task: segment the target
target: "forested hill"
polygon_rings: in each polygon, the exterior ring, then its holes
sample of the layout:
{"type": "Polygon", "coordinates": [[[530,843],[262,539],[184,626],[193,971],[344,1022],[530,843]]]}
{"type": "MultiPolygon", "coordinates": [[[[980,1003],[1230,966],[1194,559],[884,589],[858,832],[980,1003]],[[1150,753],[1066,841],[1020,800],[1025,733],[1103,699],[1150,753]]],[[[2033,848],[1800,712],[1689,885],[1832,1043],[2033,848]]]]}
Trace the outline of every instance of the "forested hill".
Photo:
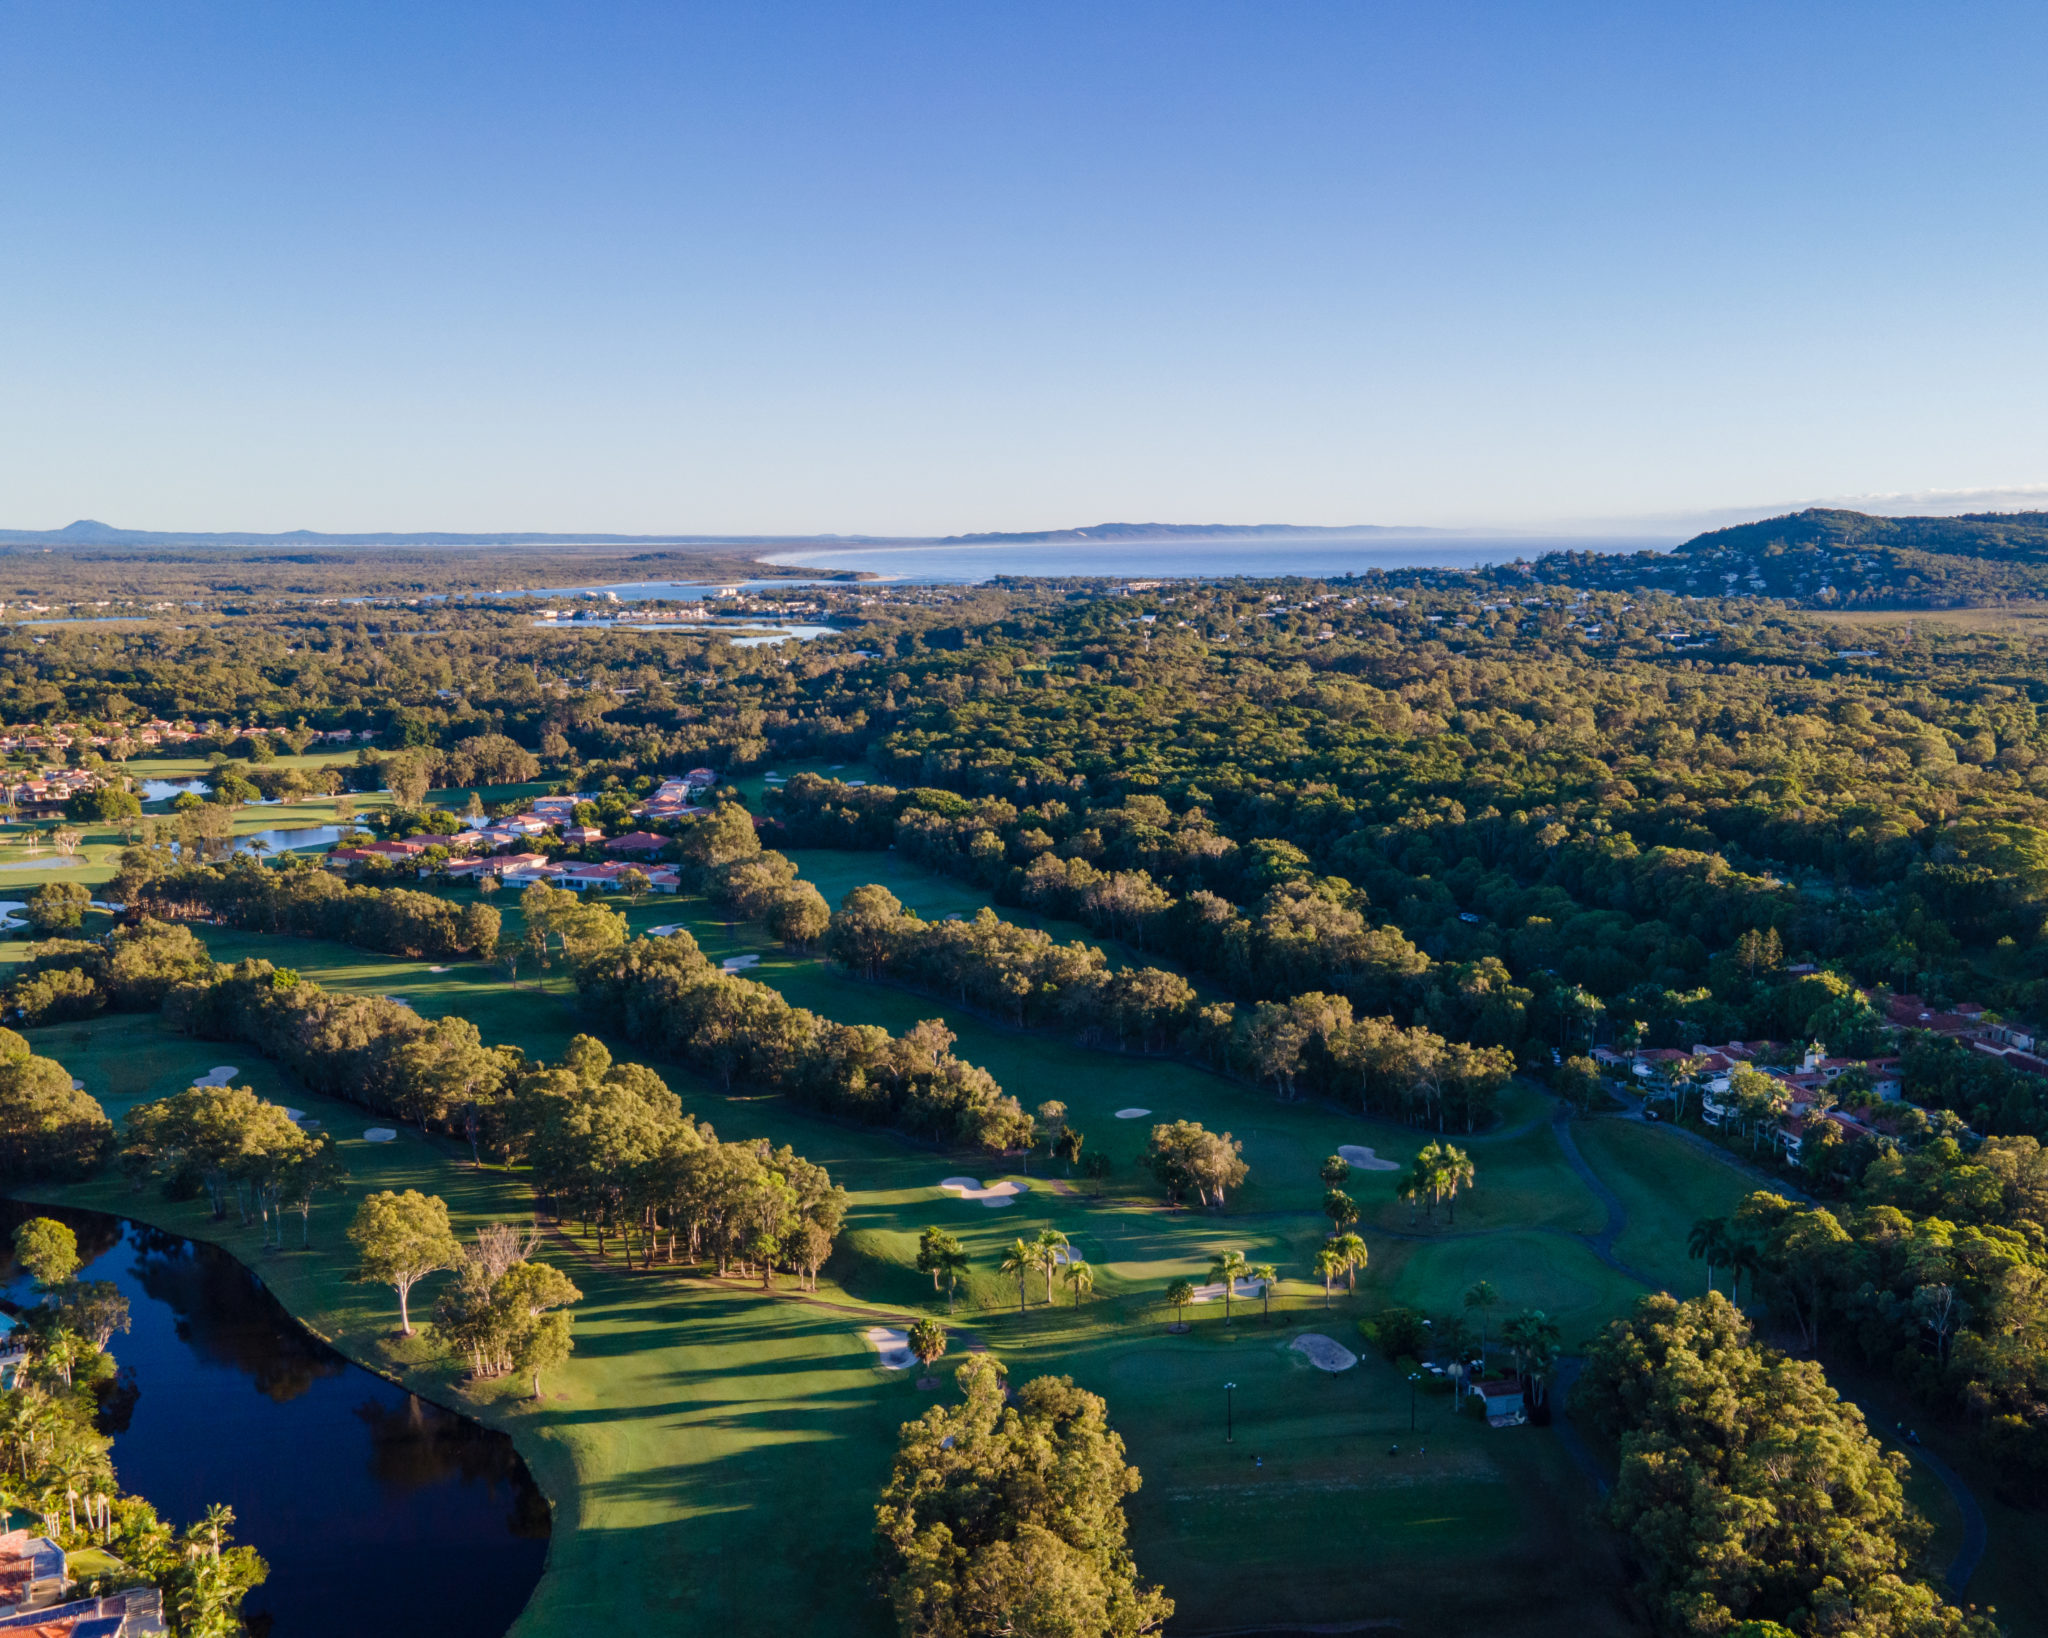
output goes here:
{"type": "Polygon", "coordinates": [[[1572,553],[1545,558],[1538,569],[1547,578],[1612,589],[1640,587],[1698,596],[1732,594],[1771,596],[1813,608],[1892,608],[1958,606],[2048,599],[2048,512],[1981,514],[1950,517],[1881,517],[1845,510],[1817,509],[1703,533],[1667,554],[1644,552],[1614,558],[1572,553]]]}

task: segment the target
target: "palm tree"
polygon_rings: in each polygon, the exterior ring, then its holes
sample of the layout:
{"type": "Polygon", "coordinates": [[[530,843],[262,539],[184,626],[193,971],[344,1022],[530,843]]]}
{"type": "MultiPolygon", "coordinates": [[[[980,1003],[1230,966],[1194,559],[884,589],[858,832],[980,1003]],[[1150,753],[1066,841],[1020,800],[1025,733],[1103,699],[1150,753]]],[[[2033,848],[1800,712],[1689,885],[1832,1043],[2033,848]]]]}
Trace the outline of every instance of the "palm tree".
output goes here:
{"type": "Polygon", "coordinates": [[[1026,1282],[1029,1275],[1040,1265],[1039,1252],[1034,1245],[1019,1237],[1005,1254],[998,1270],[1003,1274],[1014,1276],[1019,1284],[1020,1316],[1026,1312],[1026,1282]]]}
{"type": "Polygon", "coordinates": [[[946,1352],[948,1340],[944,1328],[931,1318],[923,1318],[910,1328],[906,1339],[910,1350],[927,1372],[933,1363],[946,1352]]]}
{"type": "Polygon", "coordinates": [[[1474,1185],[1476,1178],[1476,1167],[1468,1155],[1454,1146],[1444,1144],[1438,1165],[1437,1184],[1445,1196],[1450,1223],[1455,1223],[1455,1200],[1460,1190],[1474,1185]]]}
{"type": "Polygon", "coordinates": [[[1272,1264],[1252,1265],[1248,1271],[1249,1278],[1260,1283],[1263,1308],[1262,1323],[1270,1323],[1270,1303],[1273,1287],[1278,1277],[1277,1266],[1272,1264]]]}
{"type": "Polygon", "coordinates": [[[1324,1283],[1326,1310],[1330,1305],[1333,1280],[1344,1272],[1346,1265],[1343,1256],[1329,1243],[1318,1250],[1315,1262],[1315,1270],[1324,1283]]]}
{"type": "Polygon", "coordinates": [[[1355,1233],[1345,1233],[1331,1242],[1331,1246],[1344,1260],[1348,1289],[1355,1294],[1356,1271],[1367,1265],[1369,1254],[1367,1246],[1361,1237],[1355,1233]]]}
{"type": "Polygon", "coordinates": [[[945,1275],[949,1316],[953,1313],[958,1279],[970,1266],[970,1259],[961,1242],[955,1236],[947,1235],[934,1251],[935,1272],[945,1275]]]}
{"type": "Polygon", "coordinates": [[[1092,1290],[1095,1278],[1091,1267],[1085,1260],[1071,1259],[1065,1264],[1062,1274],[1062,1280],[1074,1290],[1074,1305],[1078,1307],[1087,1293],[1092,1290]]]}
{"type": "Polygon", "coordinates": [[[1731,1249],[1726,1217],[1696,1219],[1688,1234],[1688,1253],[1691,1258],[1706,1261],[1707,1291],[1713,1291],[1714,1269],[1717,1264],[1727,1265],[1731,1249]]]}
{"type": "Polygon", "coordinates": [[[224,1538],[235,1521],[235,1514],[230,1506],[218,1503],[210,1505],[205,1514],[188,1530],[188,1536],[210,1543],[210,1555],[215,1561],[219,1559],[224,1538]]]}
{"type": "Polygon", "coordinates": [[[1071,1244],[1066,1234],[1048,1227],[1040,1230],[1034,1244],[1046,1282],[1046,1303],[1052,1304],[1054,1272],[1064,1259],[1062,1254],[1068,1252],[1071,1244]]]}
{"type": "Polygon", "coordinates": [[[1182,1330],[1187,1329],[1184,1315],[1186,1306],[1194,1300],[1194,1288],[1191,1282],[1182,1277],[1171,1281],[1165,1294],[1165,1300],[1177,1310],[1177,1324],[1182,1330]]]}
{"type": "Polygon", "coordinates": [[[1481,1352],[1483,1357],[1486,1347],[1488,1311],[1500,1301],[1498,1293],[1488,1280],[1481,1279],[1465,1292],[1463,1299],[1464,1307],[1476,1311],[1479,1317],[1482,1331],[1481,1352]]]}
{"type": "Polygon", "coordinates": [[[1236,1281],[1248,1272],[1249,1265],[1241,1250],[1231,1250],[1213,1255],[1209,1269],[1211,1280],[1221,1279],[1226,1311],[1226,1324],[1231,1323],[1231,1305],[1236,1281]]]}
{"type": "Polygon", "coordinates": [[[1336,1236],[1358,1220],[1359,1212],[1357,1205],[1348,1194],[1339,1189],[1331,1188],[1326,1193],[1322,1210],[1332,1221],[1331,1237],[1336,1236]]]}
{"type": "Polygon", "coordinates": [[[1560,1328],[1542,1311],[1527,1310],[1503,1326],[1503,1339],[1515,1359],[1519,1375],[1531,1385],[1533,1402],[1540,1403],[1544,1396],[1544,1386],[1561,1350],[1560,1328]]]}

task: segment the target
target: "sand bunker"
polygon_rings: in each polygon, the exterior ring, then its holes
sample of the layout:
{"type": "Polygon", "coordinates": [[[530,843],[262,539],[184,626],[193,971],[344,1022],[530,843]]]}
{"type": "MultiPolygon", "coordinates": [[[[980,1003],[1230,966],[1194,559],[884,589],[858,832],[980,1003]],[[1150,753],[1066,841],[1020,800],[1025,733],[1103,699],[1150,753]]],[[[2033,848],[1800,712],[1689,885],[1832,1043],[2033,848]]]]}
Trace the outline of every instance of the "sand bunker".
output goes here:
{"type": "Polygon", "coordinates": [[[722,971],[729,973],[741,972],[759,964],[761,957],[757,954],[746,954],[723,959],[721,965],[722,971]]]}
{"type": "Polygon", "coordinates": [[[194,1078],[191,1084],[195,1087],[221,1087],[229,1085],[240,1072],[239,1067],[232,1065],[220,1065],[212,1068],[205,1075],[194,1078]]]}
{"type": "MultiPolygon", "coordinates": [[[[1234,1300],[1255,1300],[1264,1293],[1265,1281],[1246,1277],[1237,1280],[1233,1292],[1234,1300]]],[[[1222,1300],[1224,1289],[1222,1282],[1216,1282],[1195,1287],[1193,1301],[1197,1303],[1222,1300]]]]}
{"type": "Polygon", "coordinates": [[[1025,1192],[1024,1184],[1008,1180],[999,1181],[985,1187],[975,1179],[967,1177],[953,1177],[941,1181],[938,1187],[954,1193],[964,1200],[978,1200],[987,1208],[1007,1207],[1013,1203],[1015,1198],[1025,1192]]]}
{"type": "Polygon", "coordinates": [[[1336,1152],[1354,1169],[1373,1171],[1394,1171],[1400,1169],[1396,1162],[1377,1157],[1372,1147],[1352,1145],[1341,1145],[1336,1152]]]}
{"type": "Polygon", "coordinates": [[[372,1127],[366,1129],[363,1135],[365,1140],[374,1143],[385,1143],[394,1141],[397,1135],[396,1130],[388,1127],[372,1127]]]}
{"type": "Polygon", "coordinates": [[[684,924],[664,924],[652,927],[647,930],[647,937],[670,937],[684,930],[684,924]]]}
{"type": "Polygon", "coordinates": [[[865,1340],[878,1351],[880,1367],[887,1370],[899,1370],[907,1368],[916,1363],[915,1357],[907,1346],[908,1338],[905,1332],[875,1325],[862,1333],[865,1340]]]}
{"type": "Polygon", "coordinates": [[[85,1090],[85,1083],[82,1079],[74,1077],[71,1083],[73,1091],[81,1091],[85,1090]]]}
{"type": "Polygon", "coordinates": [[[398,995],[386,995],[381,998],[392,1004],[412,1010],[414,1004],[405,997],[398,995]]]}
{"type": "Polygon", "coordinates": [[[1115,1119],[1126,1120],[1143,1118],[1151,1114],[1151,1110],[1144,1108],[1130,1107],[1115,1111],[1115,1119]]]}
{"type": "Polygon", "coordinates": [[[284,1106],[284,1112],[288,1120],[298,1124],[304,1117],[304,1110],[284,1106]]]}
{"type": "Polygon", "coordinates": [[[451,970],[450,966],[442,965],[430,966],[429,971],[433,973],[444,973],[451,970]]]}
{"type": "Polygon", "coordinates": [[[1355,1367],[1358,1361],[1356,1355],[1329,1337],[1314,1332],[1297,1337],[1290,1346],[1292,1350],[1305,1356],[1317,1369],[1327,1372],[1340,1372],[1355,1367]]]}

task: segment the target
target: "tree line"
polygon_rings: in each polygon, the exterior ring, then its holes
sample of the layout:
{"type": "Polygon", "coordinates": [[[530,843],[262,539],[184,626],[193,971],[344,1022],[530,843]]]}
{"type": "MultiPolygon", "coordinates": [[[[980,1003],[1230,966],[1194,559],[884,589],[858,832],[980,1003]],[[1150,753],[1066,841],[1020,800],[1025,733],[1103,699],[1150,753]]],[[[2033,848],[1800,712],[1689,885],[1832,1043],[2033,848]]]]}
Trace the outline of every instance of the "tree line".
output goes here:
{"type": "Polygon", "coordinates": [[[405,958],[487,958],[497,949],[501,912],[487,903],[457,905],[435,894],[402,888],[354,885],[337,877],[313,859],[291,854],[273,869],[248,856],[237,856],[219,865],[184,859],[163,848],[130,848],[123,853],[113,890],[130,912],[166,920],[209,919],[246,930],[326,939],[405,958]]]}
{"type": "Polygon", "coordinates": [[[770,986],[719,970],[685,930],[597,954],[577,967],[577,984],[594,1017],[627,1039],[698,1067],[726,1086],[741,1084],[775,1088],[803,1104],[838,1117],[892,1128],[947,1144],[999,1153],[1028,1142],[1029,1118],[986,1071],[953,1055],[954,1035],[938,1020],[924,1020],[898,1037],[877,1026],[840,1024],[793,1005],[770,986]]]}

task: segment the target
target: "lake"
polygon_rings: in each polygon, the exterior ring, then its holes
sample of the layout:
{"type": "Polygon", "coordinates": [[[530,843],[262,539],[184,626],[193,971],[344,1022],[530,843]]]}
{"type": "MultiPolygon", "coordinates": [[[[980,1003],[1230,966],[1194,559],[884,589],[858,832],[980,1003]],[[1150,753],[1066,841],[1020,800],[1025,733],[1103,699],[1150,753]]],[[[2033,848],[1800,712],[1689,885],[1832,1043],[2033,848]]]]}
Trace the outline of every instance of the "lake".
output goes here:
{"type": "Polygon", "coordinates": [[[211,790],[210,782],[202,778],[170,780],[155,778],[141,780],[139,795],[144,802],[168,801],[187,793],[204,796],[211,790]]]}
{"type": "MultiPolygon", "coordinates": [[[[544,1566],[549,1528],[548,1508],[507,1437],[433,1405],[350,1363],[294,1322],[248,1270],[221,1250],[105,1214],[0,1203],[0,1246],[32,1214],[59,1217],[78,1232],[85,1278],[114,1280],[131,1302],[133,1331],[113,1338],[112,1350],[139,1390],[124,1424],[114,1427],[113,1460],[124,1489],[143,1496],[182,1528],[216,1501],[234,1507],[237,1539],[256,1547],[270,1564],[270,1578],[244,1604],[256,1630],[277,1638],[357,1638],[364,1632],[434,1633],[441,1638],[500,1638],[522,1610],[544,1566]]],[[[23,1306],[35,1298],[7,1251],[0,1263],[7,1298],[23,1306]]],[[[315,1210],[315,1241],[339,1242],[341,1214],[315,1210]]]]}
{"type": "Polygon", "coordinates": [[[251,842],[262,841],[265,852],[272,853],[318,847],[330,847],[339,840],[343,830],[338,825],[271,829],[254,832],[236,839],[231,850],[238,853],[249,853],[251,842]]]}

